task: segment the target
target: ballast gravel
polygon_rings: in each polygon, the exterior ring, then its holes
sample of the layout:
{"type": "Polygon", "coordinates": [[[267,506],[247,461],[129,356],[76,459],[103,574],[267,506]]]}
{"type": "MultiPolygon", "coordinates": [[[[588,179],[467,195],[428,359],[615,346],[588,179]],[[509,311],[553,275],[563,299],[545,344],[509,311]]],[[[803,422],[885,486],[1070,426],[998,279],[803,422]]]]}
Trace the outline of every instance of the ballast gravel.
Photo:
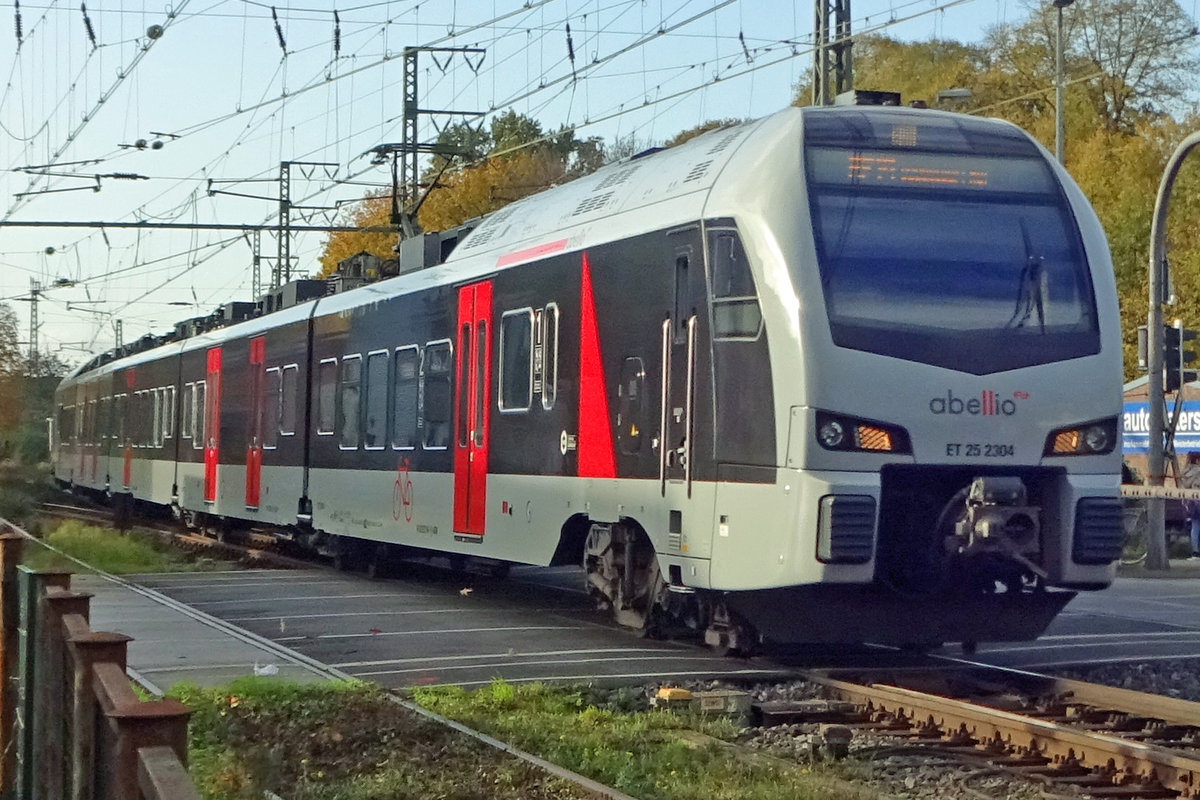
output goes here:
{"type": "MultiPolygon", "coordinates": [[[[855,729],[852,736],[847,757],[837,761],[839,773],[847,780],[857,782],[884,797],[906,800],[942,800],[946,798],[977,800],[1043,800],[1047,797],[1066,798],[1089,796],[1078,788],[1060,784],[1049,786],[1004,771],[987,763],[983,758],[954,757],[885,735],[855,729]]],[[[1059,670],[1055,674],[1066,677],[1200,702],[1200,659],[1176,659],[1163,661],[1102,665],[1059,670]]],[[[819,724],[786,724],[763,728],[747,727],[741,730],[737,743],[747,748],[803,765],[830,760],[819,724]]],[[[753,702],[818,700],[823,696],[821,688],[802,680],[737,687],[723,681],[689,682],[682,685],[693,692],[735,689],[750,692],[753,702]]],[[[650,685],[626,694],[624,700],[648,704],[660,685],[650,685]]]]}
{"type": "Polygon", "coordinates": [[[1180,699],[1200,702],[1200,658],[1193,658],[1099,665],[1058,670],[1052,673],[1063,677],[1167,696],[1180,699]]]}

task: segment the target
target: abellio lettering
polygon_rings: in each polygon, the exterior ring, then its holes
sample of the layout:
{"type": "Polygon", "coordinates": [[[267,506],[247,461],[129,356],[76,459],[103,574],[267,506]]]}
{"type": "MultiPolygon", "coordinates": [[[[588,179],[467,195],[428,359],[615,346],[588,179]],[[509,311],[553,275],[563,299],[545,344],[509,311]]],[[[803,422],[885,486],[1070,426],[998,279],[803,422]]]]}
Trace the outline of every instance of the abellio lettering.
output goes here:
{"type": "Polygon", "coordinates": [[[945,397],[934,397],[930,402],[929,407],[932,414],[987,416],[1001,415],[1010,416],[1015,415],[1017,408],[1015,400],[1010,398],[1000,399],[994,391],[984,390],[978,397],[964,398],[956,397],[952,391],[948,391],[945,397]]]}

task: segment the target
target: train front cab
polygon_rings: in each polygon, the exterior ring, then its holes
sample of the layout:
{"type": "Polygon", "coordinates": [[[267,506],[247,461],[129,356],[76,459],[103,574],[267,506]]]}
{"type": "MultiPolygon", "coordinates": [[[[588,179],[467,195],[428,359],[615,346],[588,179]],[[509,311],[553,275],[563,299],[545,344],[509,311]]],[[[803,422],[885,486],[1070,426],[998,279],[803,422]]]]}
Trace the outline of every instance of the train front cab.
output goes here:
{"type": "Polygon", "coordinates": [[[775,188],[760,195],[763,230],[744,225],[747,247],[762,276],[778,272],[777,248],[793,283],[791,299],[763,295],[779,424],[778,478],[773,485],[717,484],[710,586],[728,592],[728,604],[771,639],[895,642],[1035,638],[1078,589],[1100,589],[1111,582],[1121,542],[1118,433],[1120,346],[1114,282],[1103,231],[1079,190],[1042,149],[1011,125],[922,112],[806,109],[801,191],[775,188]],[[806,209],[789,221],[771,209],[806,209]]]}

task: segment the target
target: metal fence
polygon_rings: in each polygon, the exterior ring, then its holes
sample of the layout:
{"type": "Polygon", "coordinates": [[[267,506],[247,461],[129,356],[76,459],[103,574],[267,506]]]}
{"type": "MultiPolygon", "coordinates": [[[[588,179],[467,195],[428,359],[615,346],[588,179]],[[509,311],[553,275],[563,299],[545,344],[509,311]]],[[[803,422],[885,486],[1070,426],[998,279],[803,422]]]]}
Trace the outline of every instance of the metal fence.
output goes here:
{"type": "Polygon", "coordinates": [[[128,636],[90,630],[89,621],[90,594],[70,590],[70,573],[32,569],[19,564],[24,537],[8,530],[0,533],[0,677],[0,798],[22,800],[200,800],[186,770],[188,708],[173,699],[141,700],[125,673],[128,636]]]}

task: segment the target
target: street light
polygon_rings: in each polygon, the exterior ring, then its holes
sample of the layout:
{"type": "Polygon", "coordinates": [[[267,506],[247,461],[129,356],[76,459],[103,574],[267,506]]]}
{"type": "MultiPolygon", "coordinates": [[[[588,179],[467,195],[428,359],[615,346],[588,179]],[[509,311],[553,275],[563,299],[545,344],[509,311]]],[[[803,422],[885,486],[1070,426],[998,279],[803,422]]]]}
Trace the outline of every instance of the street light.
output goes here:
{"type": "Polygon", "coordinates": [[[1056,90],[1055,123],[1055,155],[1060,164],[1063,162],[1064,125],[1063,114],[1063,9],[1073,4],[1076,0],[1052,0],[1057,10],[1056,43],[1056,90]]]}

